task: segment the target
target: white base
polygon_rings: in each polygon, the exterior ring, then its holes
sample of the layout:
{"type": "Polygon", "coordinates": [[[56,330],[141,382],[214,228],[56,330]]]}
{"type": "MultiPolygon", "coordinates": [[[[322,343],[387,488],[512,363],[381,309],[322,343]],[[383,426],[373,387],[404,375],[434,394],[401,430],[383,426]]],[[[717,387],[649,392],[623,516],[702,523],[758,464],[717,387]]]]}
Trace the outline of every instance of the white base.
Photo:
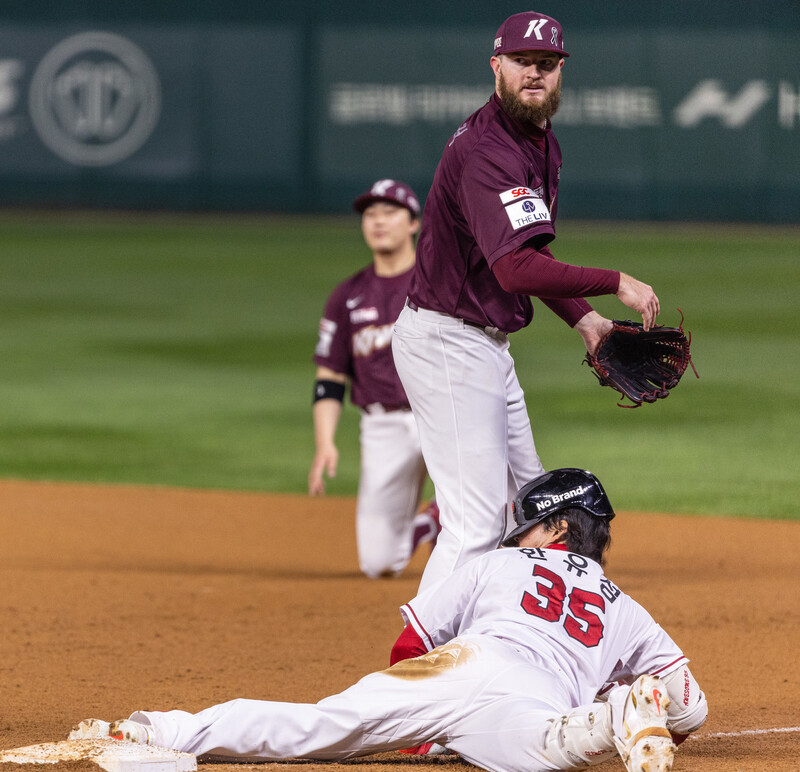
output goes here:
{"type": "Polygon", "coordinates": [[[0,752],[0,763],[4,762],[22,764],[52,764],[62,761],[90,760],[109,772],[195,772],[197,768],[196,758],[193,754],[180,752],[168,749],[116,740],[109,738],[69,740],[54,743],[46,743],[8,750],[0,752]]]}

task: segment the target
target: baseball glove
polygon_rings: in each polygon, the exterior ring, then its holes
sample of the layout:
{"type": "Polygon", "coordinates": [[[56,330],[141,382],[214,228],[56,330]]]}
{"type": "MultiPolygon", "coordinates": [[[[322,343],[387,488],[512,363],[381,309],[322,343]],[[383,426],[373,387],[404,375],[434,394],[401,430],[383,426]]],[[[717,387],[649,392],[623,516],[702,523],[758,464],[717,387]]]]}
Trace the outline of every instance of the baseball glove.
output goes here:
{"type": "Polygon", "coordinates": [[[698,378],[700,378],[691,359],[690,347],[691,337],[683,332],[683,316],[679,327],[656,326],[645,332],[642,324],[629,321],[613,320],[613,329],[602,339],[595,355],[587,354],[584,362],[591,366],[601,386],[609,386],[634,403],[630,405],[618,403],[620,407],[636,408],[644,402],[651,403],[669,396],[670,390],[676,387],[689,364],[698,378]]]}

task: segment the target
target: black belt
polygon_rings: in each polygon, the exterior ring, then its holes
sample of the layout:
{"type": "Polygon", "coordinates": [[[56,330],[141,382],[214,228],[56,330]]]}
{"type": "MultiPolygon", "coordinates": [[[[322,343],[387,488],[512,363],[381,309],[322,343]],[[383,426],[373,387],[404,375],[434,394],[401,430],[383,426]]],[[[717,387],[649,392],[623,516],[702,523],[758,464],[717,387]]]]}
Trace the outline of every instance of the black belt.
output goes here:
{"type": "MultiPolygon", "coordinates": [[[[482,330],[486,330],[487,326],[483,324],[469,320],[456,317],[452,317],[458,319],[466,325],[477,328],[482,330]]],[[[411,310],[415,312],[419,310],[419,306],[413,302],[407,299],[406,304],[411,310]]]]}

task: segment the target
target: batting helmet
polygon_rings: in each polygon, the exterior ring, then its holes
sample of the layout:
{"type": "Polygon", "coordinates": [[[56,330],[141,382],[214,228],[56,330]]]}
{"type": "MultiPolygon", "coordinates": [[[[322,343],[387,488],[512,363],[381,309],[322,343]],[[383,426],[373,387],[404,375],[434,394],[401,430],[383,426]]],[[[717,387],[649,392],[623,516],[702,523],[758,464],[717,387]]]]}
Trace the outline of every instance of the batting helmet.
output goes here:
{"type": "Polygon", "coordinates": [[[513,546],[517,537],[555,512],[570,508],[578,508],[593,516],[613,519],[615,513],[599,480],[590,472],[575,468],[563,468],[548,472],[528,483],[519,490],[512,504],[512,511],[517,527],[508,534],[502,543],[505,546],[513,546]]]}

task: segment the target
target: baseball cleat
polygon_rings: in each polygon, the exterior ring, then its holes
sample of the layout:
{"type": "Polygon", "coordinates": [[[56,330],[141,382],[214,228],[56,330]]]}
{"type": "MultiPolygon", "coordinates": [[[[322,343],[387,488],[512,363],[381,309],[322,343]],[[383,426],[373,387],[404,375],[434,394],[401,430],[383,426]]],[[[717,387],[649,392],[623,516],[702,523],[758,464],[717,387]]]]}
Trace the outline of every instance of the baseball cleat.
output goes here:
{"type": "Polygon", "coordinates": [[[444,746],[433,742],[427,742],[415,747],[406,749],[400,749],[400,753],[415,755],[427,755],[431,756],[446,755],[454,755],[453,752],[448,749],[444,746]]]}
{"type": "Polygon", "coordinates": [[[434,547],[441,529],[438,504],[433,499],[425,510],[416,515],[413,522],[414,530],[412,541],[412,554],[421,544],[430,543],[432,548],[434,547]]]}
{"type": "Polygon", "coordinates": [[[634,682],[626,699],[623,710],[623,722],[624,736],[615,736],[614,741],[628,772],[669,772],[672,768],[676,747],[666,726],[667,712],[670,702],[666,688],[658,677],[650,675],[642,675],[634,682]]]}
{"type": "Polygon", "coordinates": [[[87,719],[80,722],[67,736],[67,740],[109,738],[116,740],[141,744],[150,744],[150,734],[146,725],[127,719],[123,719],[112,722],[105,721],[98,719],[87,719]]]}

